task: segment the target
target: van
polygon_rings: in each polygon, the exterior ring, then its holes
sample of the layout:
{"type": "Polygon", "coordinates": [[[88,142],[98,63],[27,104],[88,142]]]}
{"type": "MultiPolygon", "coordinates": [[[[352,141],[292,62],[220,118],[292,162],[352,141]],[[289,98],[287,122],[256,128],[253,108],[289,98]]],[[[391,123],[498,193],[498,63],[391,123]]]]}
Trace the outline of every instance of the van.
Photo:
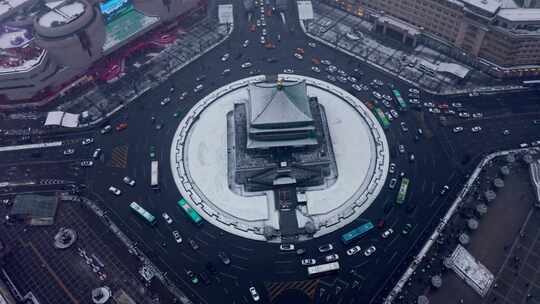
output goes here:
{"type": "Polygon", "coordinates": [[[98,159],[100,157],[102,149],[101,151],[101,148],[97,148],[97,150],[96,148],[93,154],[93,158],[95,159],[98,159]]]}

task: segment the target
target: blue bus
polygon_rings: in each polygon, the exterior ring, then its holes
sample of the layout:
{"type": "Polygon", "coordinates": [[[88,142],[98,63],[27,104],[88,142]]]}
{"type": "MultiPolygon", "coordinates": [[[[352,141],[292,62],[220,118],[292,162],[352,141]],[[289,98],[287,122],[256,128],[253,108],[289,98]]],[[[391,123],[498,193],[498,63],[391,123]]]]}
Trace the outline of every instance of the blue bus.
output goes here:
{"type": "Polygon", "coordinates": [[[341,238],[342,243],[346,245],[357,239],[361,237],[374,228],[374,227],[373,223],[369,222],[366,223],[342,235],[341,238]]]}

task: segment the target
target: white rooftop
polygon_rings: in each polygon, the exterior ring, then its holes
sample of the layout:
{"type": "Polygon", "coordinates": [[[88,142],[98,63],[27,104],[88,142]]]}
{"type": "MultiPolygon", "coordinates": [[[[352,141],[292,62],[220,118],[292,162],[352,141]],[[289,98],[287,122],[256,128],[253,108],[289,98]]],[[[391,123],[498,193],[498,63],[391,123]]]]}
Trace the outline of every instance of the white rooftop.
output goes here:
{"type": "Polygon", "coordinates": [[[15,8],[30,0],[3,0],[1,1],[0,2],[0,16],[8,12],[8,11],[12,9],[17,9],[15,8]]]}
{"type": "Polygon", "coordinates": [[[0,49],[6,49],[22,47],[27,44],[32,39],[28,39],[25,35],[28,35],[28,30],[20,28],[22,29],[13,29],[12,31],[4,32],[0,32],[0,49]]]}
{"type": "Polygon", "coordinates": [[[452,268],[458,276],[465,280],[467,284],[471,286],[475,291],[483,297],[487,294],[494,280],[494,275],[482,264],[478,261],[462,246],[458,244],[451,256],[452,268]]]}
{"type": "Polygon", "coordinates": [[[518,22],[533,21],[540,21],[540,8],[517,8],[513,9],[510,8],[506,9],[501,9],[497,15],[502,18],[506,19],[510,21],[518,22]]]}
{"type": "Polygon", "coordinates": [[[475,7],[479,9],[487,12],[491,14],[495,14],[500,7],[502,6],[502,2],[499,0],[462,0],[463,2],[467,4],[475,7]]]}
{"type": "Polygon", "coordinates": [[[80,2],[73,2],[73,3],[58,7],[46,13],[39,18],[39,25],[46,27],[52,27],[54,22],[63,23],[68,23],[75,19],[84,12],[84,4],[80,2]]]}

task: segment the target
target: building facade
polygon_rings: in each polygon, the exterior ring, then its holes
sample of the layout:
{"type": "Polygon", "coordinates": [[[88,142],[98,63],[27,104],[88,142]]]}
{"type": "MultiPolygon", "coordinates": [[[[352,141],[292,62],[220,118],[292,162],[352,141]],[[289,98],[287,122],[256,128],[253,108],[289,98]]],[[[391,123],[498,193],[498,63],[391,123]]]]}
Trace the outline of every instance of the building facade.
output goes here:
{"type": "Polygon", "coordinates": [[[522,8],[516,3],[510,7],[503,5],[499,0],[337,0],[328,2],[350,12],[373,20],[376,24],[375,29],[384,33],[394,31],[404,35],[404,41],[409,41],[413,44],[420,42],[429,44],[445,51],[451,56],[481,69],[496,77],[527,77],[540,75],[540,9],[534,8],[535,3],[526,0],[522,8]]]}

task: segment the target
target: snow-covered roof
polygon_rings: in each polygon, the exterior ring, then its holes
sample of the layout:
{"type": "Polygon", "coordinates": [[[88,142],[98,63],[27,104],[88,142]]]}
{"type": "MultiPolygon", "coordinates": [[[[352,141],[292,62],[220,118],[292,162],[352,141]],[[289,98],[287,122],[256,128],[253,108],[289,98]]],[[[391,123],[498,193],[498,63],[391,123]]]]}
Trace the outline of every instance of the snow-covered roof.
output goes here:
{"type": "Polygon", "coordinates": [[[52,27],[56,23],[68,23],[75,19],[84,12],[85,7],[83,3],[79,2],[73,2],[73,3],[58,7],[42,15],[39,19],[39,25],[46,27],[52,27]]]}
{"type": "Polygon", "coordinates": [[[502,4],[499,0],[462,0],[465,4],[469,5],[491,14],[495,14],[502,4]]]}
{"type": "MultiPolygon", "coordinates": [[[[22,29],[14,29],[11,31],[6,31],[0,32],[0,49],[5,49],[16,48],[21,47],[25,45],[30,41],[32,37],[28,30],[20,28],[22,29]]],[[[2,28],[0,25],[0,29],[2,28]]]]}
{"type": "Polygon", "coordinates": [[[19,61],[16,65],[10,66],[4,66],[0,65],[0,74],[5,73],[9,73],[26,72],[32,69],[42,61],[45,56],[46,52],[47,51],[41,50],[41,53],[35,58],[27,60],[16,58],[13,59],[19,61]]]}
{"type": "Polygon", "coordinates": [[[494,280],[494,275],[482,264],[473,257],[465,248],[460,245],[458,245],[450,257],[451,262],[451,266],[458,276],[465,280],[467,284],[473,288],[482,297],[486,295],[490,288],[494,280]]]}
{"type": "Polygon", "coordinates": [[[79,116],[81,115],[77,114],[68,113],[61,111],[52,111],[47,114],[47,116],[46,120],[44,124],[46,126],[61,126],[69,128],[73,128],[78,126],[79,124],[79,116]]]}
{"type": "Polygon", "coordinates": [[[249,84],[250,104],[250,116],[252,125],[263,125],[278,124],[297,123],[301,122],[308,123],[313,121],[312,114],[309,105],[309,101],[307,95],[306,85],[303,81],[293,84],[285,84],[281,85],[271,84],[249,84]]]}
{"type": "Polygon", "coordinates": [[[530,163],[530,174],[531,182],[536,191],[536,198],[538,203],[540,203],[540,160],[533,161],[535,162],[530,163]]]}
{"type": "Polygon", "coordinates": [[[61,125],[63,114],[64,116],[64,112],[60,111],[50,111],[52,112],[48,112],[45,123],[43,124],[46,126],[50,126],[52,125],[57,126],[61,125]]]}
{"type": "Polygon", "coordinates": [[[64,112],[64,116],[63,116],[61,125],[64,127],[73,128],[77,127],[79,124],[79,114],[65,113],[64,112]]]}
{"type": "Polygon", "coordinates": [[[383,23],[389,24],[400,29],[405,30],[407,31],[409,35],[414,36],[419,35],[420,31],[415,27],[410,24],[388,16],[382,16],[378,18],[379,23],[380,22],[384,22],[383,23]]]}
{"type": "Polygon", "coordinates": [[[444,72],[449,73],[456,76],[460,78],[465,78],[470,71],[471,70],[466,67],[455,63],[450,63],[442,62],[437,65],[436,71],[440,72],[444,72]]]}
{"type": "Polygon", "coordinates": [[[9,10],[14,9],[26,2],[30,0],[3,0],[1,1],[0,2],[0,16],[8,12],[9,10]]]}
{"type": "Polygon", "coordinates": [[[518,8],[516,9],[502,9],[498,12],[498,16],[509,21],[517,22],[536,21],[540,21],[540,8],[518,8]]]}

